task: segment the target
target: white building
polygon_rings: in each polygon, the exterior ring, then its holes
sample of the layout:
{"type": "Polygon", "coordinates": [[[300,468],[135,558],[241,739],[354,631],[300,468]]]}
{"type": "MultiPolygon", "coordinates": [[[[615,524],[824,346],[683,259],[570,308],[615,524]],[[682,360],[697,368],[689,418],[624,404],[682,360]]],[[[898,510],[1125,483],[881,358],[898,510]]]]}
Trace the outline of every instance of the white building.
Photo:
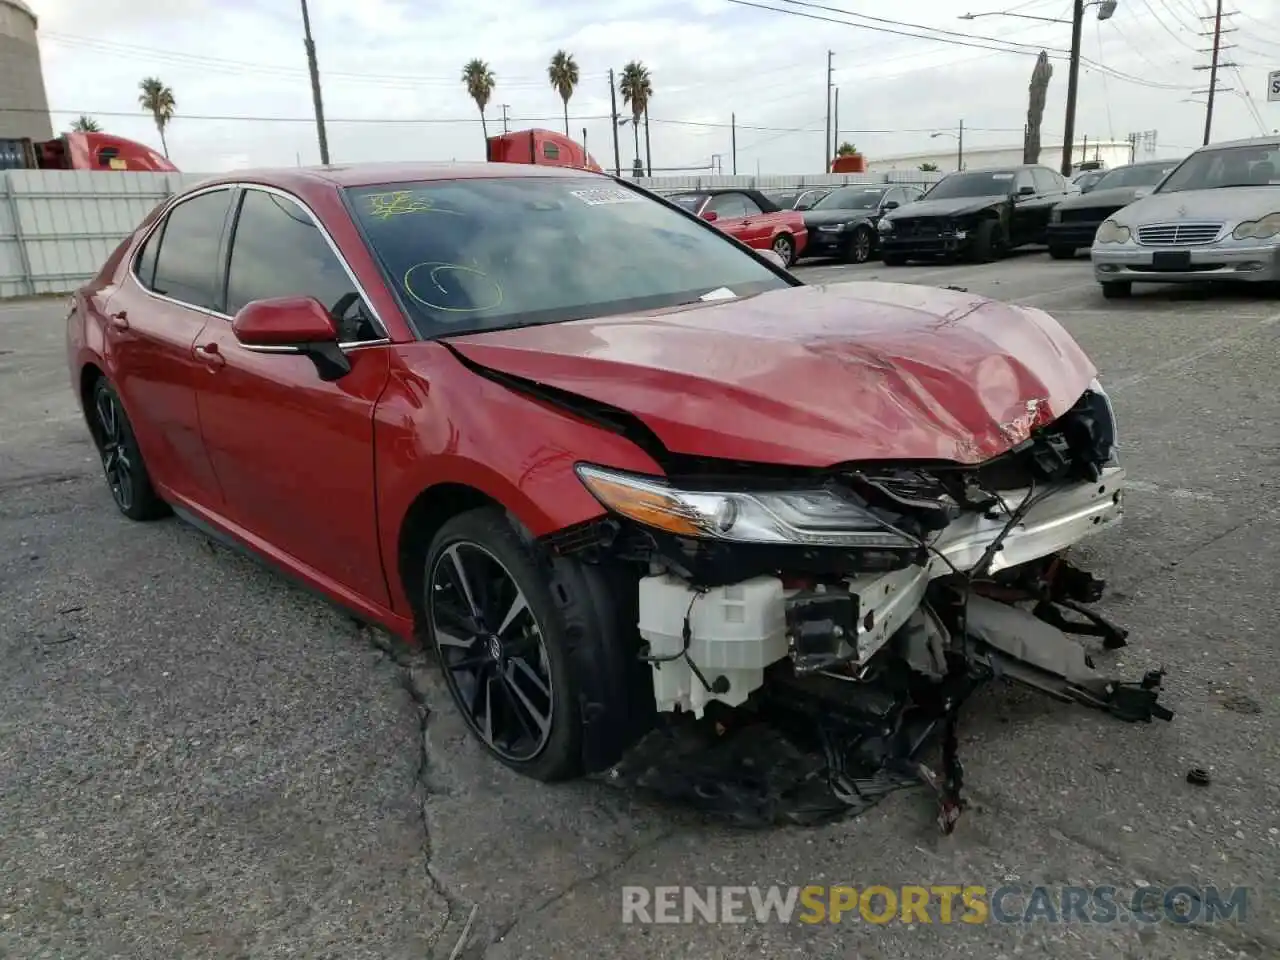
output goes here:
{"type": "MultiPolygon", "coordinates": [[[[957,170],[957,142],[951,138],[950,149],[942,148],[923,153],[882,158],[868,157],[868,173],[883,173],[891,171],[918,171],[921,164],[932,163],[943,173],[957,170]]],[[[1147,157],[1133,157],[1134,147],[1128,140],[1082,140],[1076,144],[1073,163],[1077,164],[1083,161],[1099,161],[1105,170],[1147,157]]],[[[973,169],[1022,164],[1023,146],[1019,144],[1014,146],[964,148],[963,163],[965,169],[973,169]]],[[[1041,148],[1039,162],[1057,171],[1061,168],[1062,143],[1044,143],[1041,148]]]]}

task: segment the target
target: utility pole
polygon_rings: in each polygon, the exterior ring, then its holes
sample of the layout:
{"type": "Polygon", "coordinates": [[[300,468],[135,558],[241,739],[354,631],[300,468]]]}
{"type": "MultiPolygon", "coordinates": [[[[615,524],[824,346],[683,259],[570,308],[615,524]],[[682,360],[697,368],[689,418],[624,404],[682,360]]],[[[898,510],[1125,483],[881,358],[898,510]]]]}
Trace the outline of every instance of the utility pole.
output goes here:
{"type": "Polygon", "coordinates": [[[836,87],[834,93],[833,124],[833,143],[832,156],[834,157],[839,148],[841,142],[840,138],[839,123],[839,88],[836,87]]]}
{"type": "MultiPolygon", "coordinates": [[[[1217,0],[1214,17],[1213,42],[1211,50],[1200,51],[1211,54],[1210,65],[1194,67],[1198,70],[1208,69],[1210,73],[1209,83],[1207,91],[1196,91],[1196,93],[1207,92],[1207,104],[1202,145],[1207,145],[1210,141],[1217,83],[1217,76],[1220,68],[1233,67],[1237,64],[1230,62],[1220,62],[1221,51],[1230,47],[1222,47],[1221,36],[1223,32],[1234,32],[1230,29],[1223,31],[1222,26],[1223,15],[1222,0],[1217,0]]],[[[1226,88],[1221,92],[1229,92],[1231,88],[1226,88]]],[[[1234,15],[1228,12],[1228,16],[1234,15]]]]}
{"type": "Polygon", "coordinates": [[[616,95],[616,89],[614,79],[614,71],[611,67],[609,74],[611,105],[611,114],[612,134],[615,165],[615,176],[620,177],[620,157],[618,131],[618,117],[616,95]]]}
{"type": "Polygon", "coordinates": [[[504,134],[508,133],[508,121],[507,112],[509,108],[508,104],[504,103],[500,105],[503,115],[503,126],[504,134]]]}
{"type": "Polygon", "coordinates": [[[652,177],[652,169],[650,139],[649,117],[646,103],[644,114],[644,127],[645,143],[646,165],[646,176],[652,177]]]}
{"type": "Polygon", "coordinates": [[[737,176],[736,147],[736,114],[731,112],[731,147],[732,169],[733,175],[737,176]]]}
{"type": "Polygon", "coordinates": [[[957,171],[963,171],[963,152],[964,122],[962,118],[959,122],[958,137],[957,164],[957,171]]]}
{"type": "Polygon", "coordinates": [[[832,161],[832,149],[831,145],[832,129],[832,87],[833,65],[833,51],[829,50],[828,54],[826,88],[826,132],[824,144],[824,173],[830,173],[832,161]]]}
{"type": "Polygon", "coordinates": [[[307,0],[301,0],[301,6],[304,29],[304,45],[308,61],[317,129],[321,165],[329,165],[329,156],[316,51],[311,32],[307,0]]]}
{"type": "Polygon", "coordinates": [[[1062,175],[1069,178],[1072,171],[1073,161],[1074,132],[1080,58],[1081,39],[1085,5],[1085,0],[1073,0],[1072,33],[1069,67],[1063,150],[1061,169],[1062,175]]]}

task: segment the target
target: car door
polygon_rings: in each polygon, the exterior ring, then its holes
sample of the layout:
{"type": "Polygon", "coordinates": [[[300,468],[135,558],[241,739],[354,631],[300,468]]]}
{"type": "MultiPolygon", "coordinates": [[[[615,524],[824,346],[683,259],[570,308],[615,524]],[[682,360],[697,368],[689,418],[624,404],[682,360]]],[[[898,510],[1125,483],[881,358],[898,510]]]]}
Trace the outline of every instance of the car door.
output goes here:
{"type": "Polygon", "coordinates": [[[352,272],[311,213],[297,199],[272,189],[246,186],[237,199],[226,262],[224,315],[205,327],[194,347],[208,365],[197,397],[204,442],[226,500],[228,518],[247,532],[313,570],[378,604],[390,604],[378,544],[374,475],[373,412],[390,370],[387,338],[352,272]],[[291,348],[245,347],[233,334],[231,316],[252,301],[283,296],[312,296],[341,317],[342,339],[352,370],[336,381],[324,382],[310,359],[291,348]]]}
{"type": "Polygon", "coordinates": [[[748,242],[752,225],[746,221],[750,209],[745,202],[747,198],[742,193],[731,192],[711,195],[702,213],[712,212],[716,214],[714,225],[744,242],[748,242]]]}
{"type": "Polygon", "coordinates": [[[186,196],[156,222],[131,262],[129,274],[106,305],[106,349],[113,378],[154,480],[173,494],[217,511],[222,503],[222,495],[200,432],[196,390],[208,373],[193,355],[192,347],[206,325],[217,316],[217,265],[223,245],[233,192],[231,187],[219,187],[186,196]]]}
{"type": "Polygon", "coordinates": [[[1018,170],[1013,181],[1010,245],[1016,246],[1030,242],[1037,234],[1037,222],[1039,214],[1036,205],[1038,198],[1036,184],[1029,169],[1018,170]]]}
{"type": "Polygon", "coordinates": [[[1028,218],[1032,231],[1032,242],[1044,242],[1047,227],[1053,208],[1065,197],[1067,190],[1065,178],[1046,167],[1034,167],[1031,172],[1037,190],[1036,197],[1023,203],[1028,213],[1028,218]]]}

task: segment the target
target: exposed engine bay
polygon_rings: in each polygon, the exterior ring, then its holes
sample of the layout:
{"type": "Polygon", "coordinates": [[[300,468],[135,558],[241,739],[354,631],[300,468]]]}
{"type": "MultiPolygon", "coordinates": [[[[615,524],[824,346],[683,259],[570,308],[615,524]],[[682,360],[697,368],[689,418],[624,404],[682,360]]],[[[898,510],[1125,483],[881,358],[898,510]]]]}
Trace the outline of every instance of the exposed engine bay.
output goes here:
{"type": "Polygon", "coordinates": [[[815,822],[862,810],[893,790],[921,783],[937,793],[940,828],[950,833],[963,807],[956,730],[959,709],[970,693],[993,678],[1005,678],[1066,702],[1096,707],[1126,721],[1170,720],[1173,714],[1159,702],[1161,671],[1125,683],[1099,671],[1079,637],[1097,637],[1108,650],[1126,645],[1126,632],[1089,608],[1101,598],[1106,584],[1067,560],[1069,547],[1122,519],[1124,472],[1115,454],[1116,426],[1109,399],[1096,381],[1069,412],[1047,423],[1032,403],[1024,419],[1002,426],[1014,444],[1005,454],[972,467],[953,463],[852,463],[816,473],[672,458],[662,481],[580,464],[578,475],[610,512],[607,519],[548,538],[551,549],[637,569],[639,658],[650,667],[658,724],[605,776],[610,782],[654,791],[744,823],[815,822]],[[919,759],[941,734],[942,764],[935,772],[919,759]]]}

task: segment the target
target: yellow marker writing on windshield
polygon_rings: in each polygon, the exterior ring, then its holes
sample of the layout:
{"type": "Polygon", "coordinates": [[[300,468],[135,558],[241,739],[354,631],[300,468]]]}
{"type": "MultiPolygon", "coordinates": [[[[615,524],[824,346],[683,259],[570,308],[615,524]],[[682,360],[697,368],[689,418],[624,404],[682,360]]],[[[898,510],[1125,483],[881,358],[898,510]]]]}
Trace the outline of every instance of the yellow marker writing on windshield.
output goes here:
{"type": "Polygon", "coordinates": [[[430,197],[405,190],[368,195],[369,215],[384,220],[396,216],[421,213],[441,213],[455,215],[462,215],[456,211],[436,207],[430,197]]]}

